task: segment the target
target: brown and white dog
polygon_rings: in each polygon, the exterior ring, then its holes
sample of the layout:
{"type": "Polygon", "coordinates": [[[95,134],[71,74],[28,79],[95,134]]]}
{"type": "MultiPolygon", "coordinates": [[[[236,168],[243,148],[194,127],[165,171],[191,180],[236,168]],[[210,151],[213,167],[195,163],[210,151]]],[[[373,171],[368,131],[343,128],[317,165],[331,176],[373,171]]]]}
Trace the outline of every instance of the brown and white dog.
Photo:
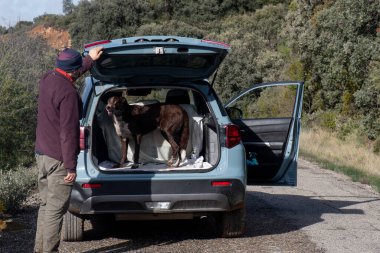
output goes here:
{"type": "Polygon", "coordinates": [[[158,128],[163,136],[170,144],[172,149],[172,158],[166,163],[170,167],[178,167],[181,161],[185,159],[186,153],[186,149],[189,137],[189,119],[185,110],[178,105],[157,103],[143,106],[135,105],[129,105],[127,101],[124,97],[117,96],[111,96],[108,100],[106,107],[107,114],[112,117],[117,134],[120,138],[122,147],[122,155],[120,165],[121,167],[127,160],[128,139],[132,137],[135,143],[135,149],[133,155],[133,163],[132,168],[138,168],[140,147],[142,136],[158,128]]]}

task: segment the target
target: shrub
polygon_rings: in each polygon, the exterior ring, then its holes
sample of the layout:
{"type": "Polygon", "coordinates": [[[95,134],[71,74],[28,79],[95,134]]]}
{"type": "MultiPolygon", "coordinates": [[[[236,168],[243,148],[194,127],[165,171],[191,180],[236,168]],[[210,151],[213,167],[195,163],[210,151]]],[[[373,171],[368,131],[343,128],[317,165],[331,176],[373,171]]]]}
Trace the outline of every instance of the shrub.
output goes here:
{"type": "Polygon", "coordinates": [[[13,170],[7,171],[0,171],[0,201],[3,205],[3,208],[9,212],[15,211],[20,208],[21,204],[28,196],[32,190],[36,188],[37,182],[37,167],[28,168],[22,167],[18,168],[13,170]]]}
{"type": "Polygon", "coordinates": [[[373,148],[373,152],[377,154],[380,154],[380,137],[379,137],[374,141],[373,148]]]}
{"type": "Polygon", "coordinates": [[[36,95],[26,90],[25,85],[8,78],[6,78],[0,87],[0,91],[2,95],[0,102],[0,165],[2,169],[9,170],[18,165],[28,166],[32,163],[33,159],[34,141],[37,104],[36,101],[36,95]]]}
{"type": "Polygon", "coordinates": [[[324,112],[321,116],[321,120],[320,122],[322,127],[331,130],[335,130],[336,128],[336,113],[332,112],[324,112]]]}

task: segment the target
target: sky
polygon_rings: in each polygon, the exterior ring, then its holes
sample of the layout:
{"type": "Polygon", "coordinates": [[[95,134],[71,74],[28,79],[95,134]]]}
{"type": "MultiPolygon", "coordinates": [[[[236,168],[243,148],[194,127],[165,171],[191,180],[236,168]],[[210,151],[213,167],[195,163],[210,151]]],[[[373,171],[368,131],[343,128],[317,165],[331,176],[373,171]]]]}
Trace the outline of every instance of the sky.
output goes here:
{"type": "MultiPolygon", "coordinates": [[[[8,27],[13,26],[19,21],[33,21],[33,18],[41,15],[46,13],[49,14],[63,14],[62,7],[62,0],[0,0],[0,26],[8,27]]],[[[73,0],[73,4],[77,4],[80,0],[73,0]]]]}

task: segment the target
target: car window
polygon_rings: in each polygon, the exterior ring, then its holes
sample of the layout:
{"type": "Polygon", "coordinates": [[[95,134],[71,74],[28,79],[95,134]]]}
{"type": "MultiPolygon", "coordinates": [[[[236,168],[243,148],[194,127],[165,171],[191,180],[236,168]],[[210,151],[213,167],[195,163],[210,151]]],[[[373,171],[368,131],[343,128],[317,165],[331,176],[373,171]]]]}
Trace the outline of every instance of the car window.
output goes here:
{"type": "Polygon", "coordinates": [[[292,117],[295,100],[296,97],[297,87],[294,85],[286,86],[272,86],[259,88],[251,91],[245,94],[236,101],[228,106],[233,107],[240,109],[242,112],[244,120],[245,119],[272,118],[277,118],[292,117]]]}

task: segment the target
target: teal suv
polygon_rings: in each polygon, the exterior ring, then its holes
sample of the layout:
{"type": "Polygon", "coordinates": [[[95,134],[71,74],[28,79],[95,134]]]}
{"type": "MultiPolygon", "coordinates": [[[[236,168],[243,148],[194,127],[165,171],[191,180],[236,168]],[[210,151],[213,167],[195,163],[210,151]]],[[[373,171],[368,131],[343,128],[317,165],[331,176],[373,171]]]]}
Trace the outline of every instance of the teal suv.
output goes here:
{"type": "MultiPolygon", "coordinates": [[[[83,220],[98,217],[107,217],[116,220],[165,219],[191,219],[210,216],[215,221],[215,230],[221,237],[234,237],[242,235],[244,228],[246,184],[257,184],[296,185],[298,148],[303,87],[303,82],[284,82],[249,85],[242,83],[242,87],[250,87],[223,105],[212,86],[216,70],[231,49],[229,45],[214,41],[172,36],[145,36],[99,41],[85,45],[84,56],[93,47],[104,46],[104,53],[91,70],[90,76],[85,79],[81,91],[84,113],[81,123],[81,151],[79,155],[76,181],[72,192],[69,210],[64,219],[63,239],[70,241],[83,240],[83,220]],[[131,104],[143,106],[155,103],[177,104],[184,108],[189,117],[190,135],[186,151],[186,159],[177,167],[167,167],[166,163],[171,154],[171,148],[158,129],[143,136],[140,151],[139,168],[134,168],[127,162],[120,166],[121,146],[112,119],[105,110],[108,98],[121,95],[131,104]]],[[[132,162],[134,143],[130,140],[128,148],[128,160],[132,162]]]]}

